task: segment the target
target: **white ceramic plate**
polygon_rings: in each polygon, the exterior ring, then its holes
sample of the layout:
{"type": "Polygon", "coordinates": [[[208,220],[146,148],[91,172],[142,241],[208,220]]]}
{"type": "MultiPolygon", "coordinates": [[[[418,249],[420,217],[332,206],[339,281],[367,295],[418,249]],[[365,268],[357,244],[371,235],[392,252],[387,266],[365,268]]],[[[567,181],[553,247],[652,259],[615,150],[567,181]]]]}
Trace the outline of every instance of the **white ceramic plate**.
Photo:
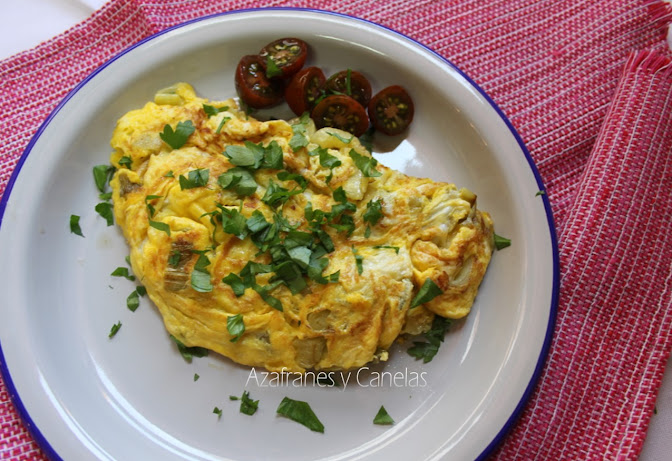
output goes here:
{"type": "Polygon", "coordinates": [[[236,12],[194,21],[151,37],[107,63],[75,89],[47,120],[26,150],[2,199],[0,235],[0,333],[3,377],[22,415],[47,454],[66,459],[315,459],[473,459],[487,455],[505,435],[530,394],[545,358],[554,321],[558,276],[556,241],[547,197],[535,194],[543,187],[530,158],[510,124],[483,91],[455,67],[425,47],[393,31],[362,20],[317,11],[268,9],[236,12]],[[479,207],[492,213],[498,234],[511,238],[512,246],[495,254],[470,316],[451,330],[434,361],[423,365],[395,346],[389,362],[353,376],[347,386],[328,388],[292,382],[263,382],[260,369],[255,380],[249,369],[212,355],[186,363],[168,338],[157,311],[145,297],[135,314],[126,308],[126,298],[134,288],[133,282],[109,276],[117,266],[124,266],[128,250],[117,227],[107,227],[94,210],[98,199],[91,172],[94,165],[108,162],[110,136],[118,116],[149,101],[156,90],[178,81],[188,81],[205,97],[221,100],[234,94],[232,72],[240,56],[257,52],[265,43],[282,36],[300,36],[312,46],[311,63],[322,66],[328,74],[348,67],[369,75],[375,89],[398,83],[409,89],[416,103],[416,120],[404,139],[379,139],[375,155],[382,163],[410,174],[454,182],[478,193],[479,207]],[[283,396],[308,401],[327,429],[322,435],[275,414],[283,396]],[[245,390],[261,403],[254,416],[243,415],[229,398],[245,390]],[[375,426],[371,421],[382,404],[397,423],[393,426],[375,426]],[[80,215],[85,239],[69,233],[69,215],[80,215]],[[121,320],[122,328],[113,339],[107,339],[111,326],[121,320]],[[220,419],[212,412],[215,406],[224,411],[220,419]]]}

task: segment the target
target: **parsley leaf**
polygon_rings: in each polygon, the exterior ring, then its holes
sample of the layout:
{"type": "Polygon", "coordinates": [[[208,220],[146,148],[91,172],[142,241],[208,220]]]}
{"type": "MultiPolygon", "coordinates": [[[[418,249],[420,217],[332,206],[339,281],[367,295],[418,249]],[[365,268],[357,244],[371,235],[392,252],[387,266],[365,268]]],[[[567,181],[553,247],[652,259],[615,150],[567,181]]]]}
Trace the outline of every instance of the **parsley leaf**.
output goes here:
{"type": "Polygon", "coordinates": [[[422,359],[425,364],[431,361],[438,351],[441,343],[444,341],[445,333],[451,325],[451,320],[439,316],[435,316],[430,330],[423,335],[427,341],[414,341],[414,345],[407,350],[408,354],[418,359],[422,359]]]}
{"type": "Polygon", "coordinates": [[[501,236],[494,234],[494,241],[495,247],[497,250],[501,250],[511,245],[511,240],[501,236]]]}
{"type": "Polygon", "coordinates": [[[427,278],[418,292],[411,302],[410,309],[412,309],[420,305],[430,301],[436,297],[442,294],[444,292],[429,278],[427,278]]]}
{"type": "Polygon", "coordinates": [[[346,144],[348,144],[353,140],[354,136],[352,136],[349,138],[345,138],[339,134],[334,132],[329,131],[328,134],[329,135],[336,138],[337,139],[346,144]]]}
{"type": "Polygon", "coordinates": [[[230,341],[233,342],[237,342],[245,331],[244,319],[242,314],[238,314],[227,317],[227,329],[229,333],[232,337],[230,341]]]}
{"type": "Polygon", "coordinates": [[[259,232],[265,229],[271,225],[265,218],[263,214],[259,210],[255,210],[252,214],[247,220],[246,225],[249,231],[253,233],[259,232]]]}
{"type": "Polygon", "coordinates": [[[372,157],[369,157],[358,154],[354,149],[350,149],[349,155],[353,160],[358,169],[362,172],[365,177],[378,177],[383,174],[375,168],[378,164],[376,159],[372,157]]]}
{"type": "Polygon", "coordinates": [[[199,168],[188,172],[188,176],[186,177],[182,175],[179,176],[179,182],[181,190],[189,189],[206,186],[208,182],[210,169],[203,169],[199,168]]]}
{"type": "Polygon", "coordinates": [[[380,409],[376,415],[373,420],[373,423],[379,425],[392,425],[394,424],[394,420],[390,417],[385,408],[381,405],[380,409]]]}
{"type": "Polygon", "coordinates": [[[127,298],[126,302],[127,306],[127,308],[133,312],[135,312],[139,306],[139,296],[140,296],[137,290],[134,290],[127,298]]]}
{"type": "Polygon", "coordinates": [[[120,166],[123,166],[129,169],[129,170],[132,169],[132,160],[130,156],[122,156],[119,160],[118,162],[120,166]]]}
{"type": "MultiPolygon", "coordinates": [[[[218,416],[218,420],[222,416],[223,412],[221,409],[216,406],[215,406],[213,410],[213,414],[215,414],[218,416]]],[[[195,382],[197,374],[195,375],[194,380],[195,382]]]]}
{"type": "Polygon", "coordinates": [[[359,138],[360,143],[366,148],[370,154],[373,150],[373,138],[375,130],[371,125],[359,138]]]}
{"type": "Polygon", "coordinates": [[[241,397],[239,398],[235,396],[231,396],[229,397],[231,401],[239,400],[241,401],[239,411],[244,414],[252,415],[256,412],[258,408],[259,400],[253,400],[250,396],[249,391],[244,391],[241,397]]]}
{"type": "Polygon", "coordinates": [[[230,274],[223,278],[222,282],[229,285],[232,289],[237,298],[243,295],[247,287],[247,286],[244,282],[238,275],[234,273],[230,273],[230,274]]]}
{"type": "Polygon", "coordinates": [[[203,104],[202,106],[204,111],[208,117],[208,118],[216,115],[220,113],[220,112],[224,112],[229,110],[229,106],[217,107],[211,106],[213,105],[203,104]]]}
{"type": "Polygon", "coordinates": [[[149,216],[151,219],[153,217],[156,211],[155,208],[152,203],[149,203],[152,201],[159,198],[161,198],[164,196],[156,195],[147,195],[145,198],[145,202],[149,216]]]}
{"type": "Polygon", "coordinates": [[[196,130],[191,120],[179,122],[174,130],[169,124],[165,125],[162,133],[160,133],[160,138],[173,149],[179,149],[186,143],[190,135],[196,130]]]}
{"type": "Polygon", "coordinates": [[[241,196],[249,196],[255,193],[258,186],[252,174],[247,169],[240,167],[234,167],[221,174],[218,178],[218,184],[224,189],[232,190],[237,194],[241,196]]]}
{"type": "Polygon", "coordinates": [[[358,254],[357,250],[356,250],[353,245],[352,250],[353,254],[355,258],[356,265],[359,276],[363,273],[363,258],[362,256],[358,254]]]}
{"type": "Polygon", "coordinates": [[[324,433],[324,426],[320,421],[307,402],[303,401],[294,400],[287,397],[284,397],[277,409],[277,413],[287,417],[294,421],[299,423],[316,432],[324,433]]]}
{"type": "Polygon", "coordinates": [[[156,221],[154,221],[150,219],[149,222],[150,227],[152,227],[160,231],[161,231],[165,232],[169,237],[171,234],[170,226],[167,224],[162,222],[156,221]]]}
{"type": "Polygon", "coordinates": [[[211,281],[211,274],[206,268],[210,263],[210,261],[204,253],[200,253],[197,261],[191,274],[191,285],[194,290],[200,292],[211,292],[213,288],[211,281]]]}
{"type": "Polygon", "coordinates": [[[372,200],[367,203],[367,208],[363,216],[363,221],[369,223],[373,226],[383,217],[382,208],[382,198],[377,200],[372,200]]]}
{"type": "Polygon", "coordinates": [[[270,79],[275,77],[282,76],[284,72],[280,68],[271,57],[269,54],[266,61],[266,77],[270,79]]]}
{"type": "Polygon", "coordinates": [[[119,322],[115,324],[112,326],[108,335],[108,338],[112,338],[117,334],[120,329],[122,325],[122,324],[119,320],[119,322]]]}
{"type": "Polygon", "coordinates": [[[396,253],[397,254],[399,253],[400,247],[385,245],[377,245],[372,247],[372,248],[377,249],[393,249],[396,253]]]}
{"type": "Polygon", "coordinates": [[[135,281],[135,276],[130,274],[128,268],[124,267],[118,267],[109,275],[119,277],[123,277],[131,281],[135,281]]]}
{"type": "Polygon", "coordinates": [[[206,348],[200,347],[187,347],[179,340],[174,336],[170,334],[170,337],[177,347],[179,351],[182,356],[188,363],[192,362],[193,357],[202,357],[207,356],[209,352],[206,348]]]}
{"type": "Polygon", "coordinates": [[[98,189],[101,193],[105,193],[107,188],[108,183],[115,170],[115,168],[111,165],[98,165],[93,167],[93,174],[95,183],[98,189]]]}
{"type": "Polygon", "coordinates": [[[305,134],[307,129],[307,125],[310,120],[309,113],[305,111],[300,117],[297,123],[291,124],[293,135],[289,142],[289,146],[294,152],[303,147],[307,146],[309,141],[307,136],[305,134]]]}
{"type": "Polygon", "coordinates": [[[74,214],[70,216],[70,232],[80,236],[84,237],[79,223],[80,219],[80,216],[74,214]]]}
{"type": "Polygon", "coordinates": [[[107,226],[111,226],[114,224],[113,209],[113,204],[106,202],[99,202],[95,207],[95,211],[102,217],[106,220],[107,226]]]}

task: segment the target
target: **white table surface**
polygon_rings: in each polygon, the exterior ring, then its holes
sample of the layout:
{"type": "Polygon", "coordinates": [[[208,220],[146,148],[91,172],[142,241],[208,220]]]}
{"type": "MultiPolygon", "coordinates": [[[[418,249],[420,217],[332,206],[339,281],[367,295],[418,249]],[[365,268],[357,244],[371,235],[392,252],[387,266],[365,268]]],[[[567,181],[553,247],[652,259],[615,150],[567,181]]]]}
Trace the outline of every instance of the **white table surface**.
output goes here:
{"type": "MultiPolygon", "coordinates": [[[[0,29],[0,60],[32,47],[65,31],[87,18],[104,4],[106,0],[1,0],[3,16],[3,25],[0,29]]],[[[657,414],[653,415],[644,446],[640,457],[640,461],[667,461],[672,459],[672,388],[672,361],[668,361],[664,381],[658,397],[657,414]]],[[[672,46],[672,27],[668,35],[668,43],[672,46]]]]}

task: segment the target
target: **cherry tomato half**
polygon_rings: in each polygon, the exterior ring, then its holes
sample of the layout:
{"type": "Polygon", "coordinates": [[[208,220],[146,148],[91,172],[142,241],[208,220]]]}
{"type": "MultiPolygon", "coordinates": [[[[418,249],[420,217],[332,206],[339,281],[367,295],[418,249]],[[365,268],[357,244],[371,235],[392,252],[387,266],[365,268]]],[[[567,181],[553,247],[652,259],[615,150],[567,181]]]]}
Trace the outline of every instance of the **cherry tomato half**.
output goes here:
{"type": "Polygon", "coordinates": [[[323,86],[326,80],[324,73],[319,67],[308,67],[301,70],[292,77],[285,90],[285,99],[290,108],[296,115],[300,115],[307,111],[310,113],[315,106],[319,97],[323,94],[323,86]]]}
{"type": "Polygon", "coordinates": [[[332,127],[347,131],[358,137],[365,132],[369,125],[369,120],[365,110],[356,100],[349,96],[345,95],[330,95],[321,100],[314,109],[311,116],[318,129],[325,127],[332,127]]]}
{"type": "Polygon", "coordinates": [[[373,126],[376,130],[388,135],[396,135],[401,133],[411,124],[414,114],[414,105],[410,96],[404,88],[398,85],[394,85],[385,88],[372,97],[368,107],[368,112],[373,126]]]}
{"type": "Polygon", "coordinates": [[[325,86],[327,93],[340,94],[344,94],[352,97],[365,108],[371,99],[372,91],[371,85],[367,78],[359,72],[348,69],[339,72],[329,77],[325,86]]]}
{"type": "Polygon", "coordinates": [[[308,46],[304,41],[297,38],[281,38],[270,43],[263,47],[259,53],[262,59],[269,78],[280,77],[286,78],[292,76],[302,68],[307,58],[308,50],[308,46]],[[268,58],[272,61],[275,67],[270,69],[267,66],[268,58]]]}
{"type": "Polygon", "coordinates": [[[282,81],[268,79],[265,74],[265,70],[262,64],[262,58],[257,55],[246,55],[241,58],[236,69],[235,76],[235,84],[237,93],[243,102],[251,108],[259,109],[272,106],[280,102],[283,96],[283,86],[282,81]]]}

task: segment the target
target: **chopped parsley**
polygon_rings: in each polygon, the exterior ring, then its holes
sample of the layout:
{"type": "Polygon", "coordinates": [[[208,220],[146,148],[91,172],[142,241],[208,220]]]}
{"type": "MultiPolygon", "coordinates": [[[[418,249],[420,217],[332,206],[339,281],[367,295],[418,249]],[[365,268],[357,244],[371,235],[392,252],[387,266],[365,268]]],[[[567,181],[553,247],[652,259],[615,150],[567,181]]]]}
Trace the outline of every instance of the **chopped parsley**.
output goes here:
{"type": "Polygon", "coordinates": [[[210,263],[210,261],[204,252],[198,252],[192,249],[192,252],[199,253],[199,257],[191,274],[191,286],[195,291],[202,292],[211,292],[213,288],[211,281],[211,274],[206,268],[210,263]]]}
{"type": "Polygon", "coordinates": [[[277,169],[282,169],[283,165],[283,154],[282,149],[276,141],[271,141],[268,146],[263,146],[261,143],[257,144],[249,141],[245,141],[244,145],[228,145],[223,153],[229,160],[232,165],[249,168],[255,170],[262,168],[277,169]]]}
{"type": "Polygon", "coordinates": [[[360,276],[363,272],[363,258],[353,246],[352,249],[353,254],[355,258],[356,265],[358,273],[360,276]]]}
{"type": "Polygon", "coordinates": [[[277,413],[303,425],[313,431],[317,432],[324,433],[324,426],[320,421],[307,402],[303,401],[294,400],[285,396],[277,408],[277,413]]]}
{"type": "Polygon", "coordinates": [[[170,337],[177,347],[184,360],[191,364],[193,357],[202,357],[207,356],[209,352],[206,348],[198,347],[187,347],[179,340],[174,336],[170,334],[170,337]]]}
{"type": "Polygon", "coordinates": [[[118,162],[120,166],[122,166],[128,168],[129,170],[132,169],[132,160],[130,156],[122,156],[119,160],[118,162]]]}
{"type": "Polygon", "coordinates": [[[410,309],[412,309],[420,305],[430,301],[436,297],[442,294],[444,292],[429,278],[427,278],[418,292],[411,302],[410,309]]]}
{"type": "Polygon", "coordinates": [[[145,203],[147,208],[148,214],[150,218],[153,218],[156,211],[155,208],[151,202],[154,200],[164,197],[160,195],[147,195],[145,198],[145,203]]]}
{"type": "Polygon", "coordinates": [[[350,149],[349,155],[353,160],[355,164],[365,177],[378,177],[383,174],[375,168],[379,164],[375,158],[362,155],[358,154],[354,149],[350,149]]]}
{"type": "Polygon", "coordinates": [[[275,77],[282,76],[283,72],[281,68],[277,65],[269,54],[266,61],[266,77],[270,79],[275,77]]]}
{"type": "MultiPolygon", "coordinates": [[[[218,420],[222,416],[223,412],[221,409],[216,406],[215,406],[213,410],[213,414],[215,414],[218,416],[218,420]]],[[[196,380],[195,378],[194,380],[196,380]]]]}
{"type": "Polygon", "coordinates": [[[200,379],[200,375],[196,373],[194,373],[193,380],[194,382],[199,380],[200,379]]]}
{"type": "Polygon", "coordinates": [[[325,168],[329,168],[330,172],[325,181],[328,185],[333,177],[333,169],[337,167],[342,165],[341,160],[337,157],[328,153],[328,149],[321,147],[317,147],[309,152],[309,156],[319,156],[319,161],[321,166],[325,168]]]}
{"type": "Polygon", "coordinates": [[[380,408],[373,420],[373,423],[379,425],[393,425],[394,421],[387,412],[382,404],[380,408]]]}
{"type": "Polygon", "coordinates": [[[122,325],[123,324],[119,321],[111,327],[108,337],[110,339],[114,337],[118,332],[120,329],[122,325]]]}
{"type": "Polygon", "coordinates": [[[150,219],[149,222],[150,227],[152,227],[160,231],[164,232],[169,236],[171,235],[171,231],[169,225],[165,223],[157,221],[154,221],[150,219]]]}
{"type": "Polygon", "coordinates": [[[360,143],[366,148],[370,154],[373,150],[373,137],[375,130],[371,125],[359,138],[360,143]]]}
{"type": "Polygon", "coordinates": [[[243,196],[249,196],[255,193],[258,186],[251,172],[242,167],[233,167],[221,174],[218,178],[218,183],[223,189],[232,190],[238,195],[243,196]]]}
{"type": "Polygon", "coordinates": [[[227,329],[230,335],[232,336],[230,342],[237,342],[245,331],[244,319],[242,314],[238,314],[227,317],[227,329]]]}
{"type": "Polygon", "coordinates": [[[102,217],[106,220],[107,226],[111,226],[114,224],[113,209],[113,205],[108,202],[99,202],[95,207],[95,211],[102,217]]]}
{"type": "Polygon", "coordinates": [[[207,186],[209,178],[209,169],[203,169],[199,168],[194,170],[189,171],[187,176],[179,175],[179,182],[181,190],[207,186]]]}
{"type": "Polygon", "coordinates": [[[133,312],[135,312],[139,306],[139,294],[135,289],[127,298],[126,302],[127,306],[127,308],[133,312]]]}
{"type": "Polygon", "coordinates": [[[353,136],[349,137],[351,138],[346,138],[337,133],[329,131],[328,134],[329,135],[336,138],[337,139],[346,144],[349,144],[352,140],[355,137],[353,136]]]}
{"type": "Polygon", "coordinates": [[[535,196],[539,196],[547,194],[545,190],[538,190],[540,191],[536,192],[535,196]]]}
{"type": "Polygon", "coordinates": [[[367,208],[363,216],[363,221],[367,223],[367,227],[365,233],[365,237],[369,238],[371,230],[371,226],[375,226],[378,222],[383,216],[382,209],[382,198],[377,200],[372,200],[367,203],[367,208]]]}
{"type": "Polygon", "coordinates": [[[394,250],[396,254],[398,254],[400,249],[400,247],[387,245],[377,245],[372,247],[372,248],[377,249],[390,249],[394,250]]]}
{"type": "Polygon", "coordinates": [[[101,193],[106,193],[109,180],[115,171],[115,168],[111,165],[98,165],[93,167],[93,173],[94,179],[96,186],[101,193]]]}
{"type": "Polygon", "coordinates": [[[218,114],[229,110],[229,106],[217,107],[211,106],[213,105],[203,104],[202,106],[204,111],[208,117],[209,118],[218,114]]]}
{"type": "Polygon", "coordinates": [[[494,234],[494,241],[495,247],[497,250],[501,250],[511,245],[511,240],[496,234],[494,234]]]}
{"type": "Polygon", "coordinates": [[[119,277],[123,277],[131,281],[135,281],[135,276],[131,274],[130,273],[128,268],[124,267],[118,267],[109,275],[119,277]]]}
{"type": "Polygon", "coordinates": [[[228,397],[231,401],[235,401],[240,400],[240,405],[239,412],[252,416],[258,410],[259,400],[253,400],[250,396],[249,391],[244,391],[241,397],[233,396],[228,397]]]}
{"type": "Polygon", "coordinates": [[[444,340],[445,333],[451,324],[451,320],[439,316],[435,316],[430,330],[423,335],[427,341],[414,341],[412,346],[407,350],[408,354],[418,359],[422,359],[425,364],[431,361],[439,350],[440,345],[444,340]]]}
{"type": "Polygon", "coordinates": [[[74,214],[70,216],[69,226],[70,224],[70,232],[80,236],[84,238],[79,222],[80,220],[80,216],[74,214]]]}
{"type": "Polygon", "coordinates": [[[139,306],[139,297],[146,295],[146,288],[143,286],[137,286],[135,290],[127,297],[127,308],[134,313],[139,306]]]}
{"type": "Polygon", "coordinates": [[[309,120],[310,120],[308,112],[304,112],[299,119],[298,123],[292,125],[293,137],[290,139],[289,144],[290,148],[295,152],[301,148],[308,145],[309,140],[305,133],[306,133],[306,126],[309,120]]]}
{"type": "Polygon", "coordinates": [[[162,133],[160,133],[160,138],[173,149],[179,149],[186,143],[190,135],[196,130],[191,120],[179,122],[174,130],[169,124],[165,125],[162,133]]]}

